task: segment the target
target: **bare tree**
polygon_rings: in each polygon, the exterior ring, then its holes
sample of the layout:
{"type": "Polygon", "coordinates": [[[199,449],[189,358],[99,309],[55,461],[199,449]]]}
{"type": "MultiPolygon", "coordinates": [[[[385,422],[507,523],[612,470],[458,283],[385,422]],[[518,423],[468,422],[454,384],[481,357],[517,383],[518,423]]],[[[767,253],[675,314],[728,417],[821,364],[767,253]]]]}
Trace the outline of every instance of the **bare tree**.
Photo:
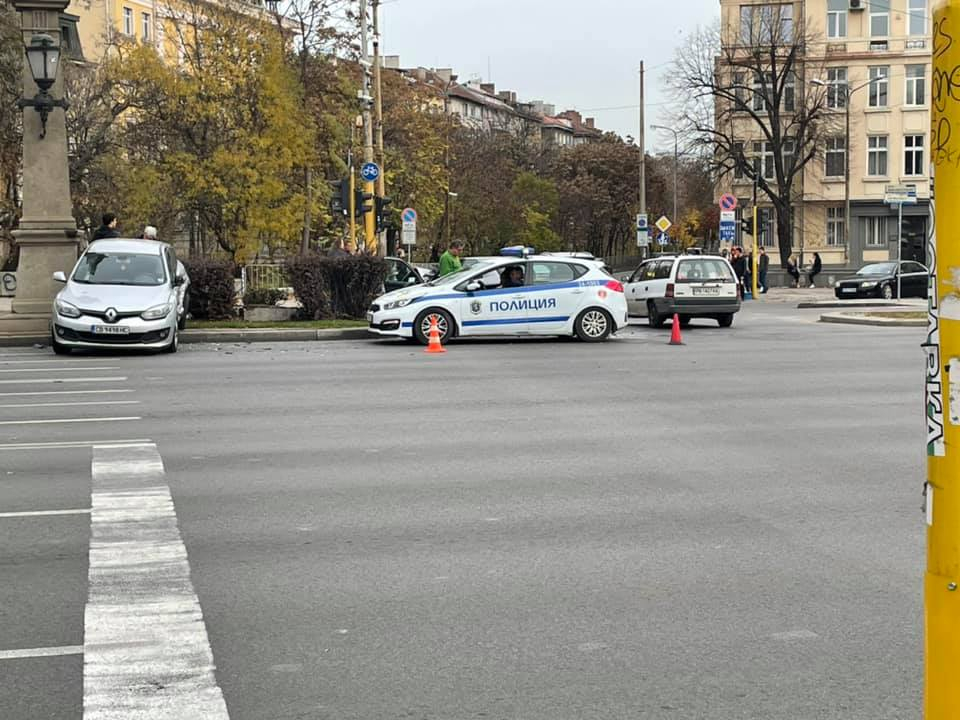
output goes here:
{"type": "Polygon", "coordinates": [[[699,30],[677,54],[666,80],[675,97],[678,109],[676,122],[688,139],[689,150],[707,157],[716,180],[733,177],[753,182],[757,191],[768,199],[775,212],[781,265],[785,266],[793,248],[793,202],[802,192],[803,168],[820,153],[823,137],[835,130],[827,106],[827,89],[812,85],[808,80],[821,77],[822,61],[808,57],[807,49],[816,39],[806,35],[802,26],[793,22],[792,5],[742,6],[740,27],[722,30],[719,26],[699,30]]]}

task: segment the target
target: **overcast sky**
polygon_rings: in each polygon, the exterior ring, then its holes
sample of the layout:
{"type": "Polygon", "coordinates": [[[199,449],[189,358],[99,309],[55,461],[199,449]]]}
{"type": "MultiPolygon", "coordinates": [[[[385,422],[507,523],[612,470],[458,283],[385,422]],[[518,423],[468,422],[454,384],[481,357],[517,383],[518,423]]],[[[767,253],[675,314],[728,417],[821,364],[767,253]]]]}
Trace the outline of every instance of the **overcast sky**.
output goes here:
{"type": "Polygon", "coordinates": [[[638,70],[641,59],[646,63],[647,147],[672,148],[672,135],[649,130],[649,125],[666,122],[662,79],[664,67],[689,32],[714,22],[719,15],[719,0],[557,0],[384,0],[381,11],[384,55],[400,55],[402,66],[451,67],[462,82],[476,76],[495,83],[498,90],[514,90],[522,101],[541,100],[555,105],[558,112],[572,108],[596,118],[598,128],[636,137],[638,130],[638,70]]]}

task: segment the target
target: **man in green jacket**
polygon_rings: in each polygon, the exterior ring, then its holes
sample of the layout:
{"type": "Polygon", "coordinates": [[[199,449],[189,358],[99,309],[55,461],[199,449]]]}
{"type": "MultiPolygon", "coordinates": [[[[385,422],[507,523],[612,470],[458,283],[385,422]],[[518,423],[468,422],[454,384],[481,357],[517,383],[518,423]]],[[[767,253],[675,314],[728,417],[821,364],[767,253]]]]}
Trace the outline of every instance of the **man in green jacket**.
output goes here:
{"type": "Polygon", "coordinates": [[[439,262],[439,276],[444,276],[461,270],[462,266],[460,256],[463,246],[463,241],[455,240],[451,242],[449,249],[441,255],[439,262]]]}

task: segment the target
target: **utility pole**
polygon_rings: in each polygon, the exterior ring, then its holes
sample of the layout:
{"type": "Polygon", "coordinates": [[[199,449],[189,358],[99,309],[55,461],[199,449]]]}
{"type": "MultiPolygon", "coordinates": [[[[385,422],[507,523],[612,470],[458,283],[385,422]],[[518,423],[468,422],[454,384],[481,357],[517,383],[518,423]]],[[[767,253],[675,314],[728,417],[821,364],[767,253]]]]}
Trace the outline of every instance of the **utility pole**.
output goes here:
{"type": "MultiPolygon", "coordinates": [[[[385,160],[383,122],[380,43],[379,14],[379,7],[382,0],[372,0],[373,32],[373,72],[374,82],[373,86],[375,101],[374,107],[375,113],[375,130],[377,155],[376,160],[380,167],[380,173],[377,181],[376,196],[382,198],[386,197],[385,188],[385,160]]],[[[385,228],[380,234],[378,244],[380,256],[387,256],[387,237],[385,228]]]]}
{"type": "MultiPolygon", "coordinates": [[[[639,214],[646,214],[645,163],[645,128],[644,105],[644,62],[641,60],[639,74],[640,82],[639,123],[639,132],[638,136],[639,146],[639,214]]],[[[641,248],[641,255],[645,257],[649,246],[641,248]]]]}
{"type": "MultiPolygon", "coordinates": [[[[931,130],[933,150],[929,207],[932,226],[928,235],[927,262],[930,268],[928,310],[928,331],[923,347],[925,351],[925,400],[926,446],[928,479],[925,488],[925,517],[927,528],[927,561],[925,579],[925,665],[924,718],[928,720],[954,720],[960,707],[960,683],[956,679],[960,664],[960,490],[960,407],[953,407],[960,368],[960,321],[941,316],[939,297],[948,295],[953,287],[952,269],[960,266],[960,245],[956,237],[960,224],[960,169],[951,160],[953,152],[936,149],[948,146],[950,126],[960,124],[960,106],[946,89],[938,92],[935,85],[932,105],[931,130]]],[[[960,64],[960,43],[946,42],[933,56],[933,78],[949,77],[960,64]]],[[[955,28],[960,20],[960,0],[936,0],[933,4],[933,28],[955,28]]]]}
{"type": "MultiPolygon", "coordinates": [[[[367,4],[367,0],[359,0],[360,7],[361,41],[361,65],[363,69],[362,112],[364,131],[364,163],[374,162],[373,127],[371,113],[372,98],[371,67],[369,51],[369,38],[367,4]]],[[[378,246],[375,230],[375,212],[368,212],[363,214],[365,233],[365,248],[368,253],[377,254],[378,246]]],[[[375,191],[374,182],[363,180],[363,192],[373,197],[375,191]]]]}

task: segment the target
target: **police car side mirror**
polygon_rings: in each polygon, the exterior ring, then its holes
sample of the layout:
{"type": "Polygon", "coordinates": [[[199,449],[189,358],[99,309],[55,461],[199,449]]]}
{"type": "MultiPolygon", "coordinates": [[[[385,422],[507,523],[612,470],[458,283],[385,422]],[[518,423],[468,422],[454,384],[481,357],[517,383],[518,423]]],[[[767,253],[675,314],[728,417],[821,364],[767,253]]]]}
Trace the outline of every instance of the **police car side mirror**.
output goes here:
{"type": "Polygon", "coordinates": [[[466,285],[466,290],[470,292],[479,290],[483,287],[482,283],[478,280],[473,280],[466,285]]]}

